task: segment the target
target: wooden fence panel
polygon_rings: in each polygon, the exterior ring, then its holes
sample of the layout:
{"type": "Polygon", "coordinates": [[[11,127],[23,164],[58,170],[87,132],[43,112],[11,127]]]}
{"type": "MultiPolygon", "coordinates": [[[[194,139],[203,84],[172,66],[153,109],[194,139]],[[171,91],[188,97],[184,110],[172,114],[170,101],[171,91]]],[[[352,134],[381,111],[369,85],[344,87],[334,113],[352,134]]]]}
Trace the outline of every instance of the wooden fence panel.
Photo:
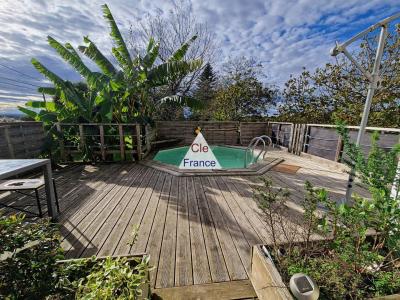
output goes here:
{"type": "Polygon", "coordinates": [[[268,127],[268,122],[241,122],[240,125],[240,144],[244,146],[247,146],[253,138],[259,136],[263,135],[267,135],[268,127]]]}
{"type": "MultiPolygon", "coordinates": [[[[343,144],[341,139],[336,130],[336,127],[332,125],[308,124],[308,133],[307,133],[303,151],[306,153],[331,160],[336,161],[340,161],[342,156],[343,144]]],[[[368,154],[371,144],[371,136],[374,131],[378,131],[380,134],[380,138],[378,142],[379,147],[387,150],[392,148],[395,144],[399,142],[400,129],[390,128],[368,128],[361,142],[361,147],[364,153],[368,154]]],[[[349,135],[351,140],[355,143],[358,133],[358,127],[353,126],[349,126],[349,135]]]]}
{"type": "Polygon", "coordinates": [[[239,142],[239,122],[233,121],[222,122],[204,121],[158,121],[156,124],[158,140],[181,139],[183,144],[188,144],[192,143],[195,137],[195,131],[196,127],[201,127],[204,136],[209,144],[218,144],[237,145],[239,142]]]}
{"type": "Polygon", "coordinates": [[[19,159],[30,158],[37,158],[43,150],[44,146],[45,133],[41,122],[9,122],[5,123],[0,123],[0,159],[6,159],[15,158],[19,159]]]}

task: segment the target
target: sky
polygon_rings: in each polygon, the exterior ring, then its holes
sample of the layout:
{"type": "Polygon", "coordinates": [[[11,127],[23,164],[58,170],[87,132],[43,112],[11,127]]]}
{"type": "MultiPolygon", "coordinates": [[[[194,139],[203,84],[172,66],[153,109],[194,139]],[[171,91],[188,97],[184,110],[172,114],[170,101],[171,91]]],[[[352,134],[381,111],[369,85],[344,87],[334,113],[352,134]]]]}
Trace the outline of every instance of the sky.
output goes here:
{"type": "MultiPolygon", "coordinates": [[[[230,57],[242,56],[253,57],[262,63],[269,83],[282,86],[291,74],[297,75],[305,67],[312,70],[332,60],[328,52],[334,45],[336,40],[343,41],[362,30],[382,19],[400,11],[400,0],[249,0],[192,0],[192,10],[199,22],[206,23],[214,33],[221,52],[216,65],[221,64],[230,57]]],[[[80,77],[72,68],[63,61],[47,43],[46,37],[50,35],[63,43],[70,42],[74,47],[83,44],[82,37],[88,35],[104,53],[110,54],[111,45],[107,25],[102,17],[101,5],[105,1],[89,0],[0,0],[0,110],[21,105],[28,100],[39,100],[43,97],[36,92],[37,86],[50,85],[30,64],[31,57],[35,57],[51,70],[63,78],[74,81],[79,81],[80,77]]],[[[107,2],[123,35],[127,37],[130,25],[145,20],[150,15],[160,14],[166,17],[173,4],[170,0],[115,0],[107,2]]]]}

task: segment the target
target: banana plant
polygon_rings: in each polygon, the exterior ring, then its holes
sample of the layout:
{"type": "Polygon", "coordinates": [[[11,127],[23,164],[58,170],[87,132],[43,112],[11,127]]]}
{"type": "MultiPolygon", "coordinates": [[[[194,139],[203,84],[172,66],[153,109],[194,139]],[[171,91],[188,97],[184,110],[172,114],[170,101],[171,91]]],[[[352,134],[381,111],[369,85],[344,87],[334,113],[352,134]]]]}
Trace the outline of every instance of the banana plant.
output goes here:
{"type": "Polygon", "coordinates": [[[83,38],[85,44],[78,47],[78,51],[94,62],[101,72],[95,72],[85,65],[78,52],[70,43],[64,45],[48,35],[48,43],[59,55],[77,71],[86,82],[89,92],[81,94],[71,82],[65,81],[45,67],[37,59],[32,59],[32,63],[36,69],[53,83],[53,88],[40,88],[39,92],[53,96],[57,95],[60,100],[60,105],[45,104],[32,101],[28,102],[27,106],[41,110],[38,112],[21,106],[20,110],[32,117],[47,122],[64,121],[73,119],[89,122],[120,122],[145,121],[151,118],[158,105],[173,102],[183,105],[191,106],[196,105],[195,100],[174,95],[161,99],[156,99],[154,91],[180,76],[188,74],[196,70],[202,66],[202,60],[185,61],[185,55],[190,45],[197,37],[195,36],[185,43],[166,61],[159,63],[157,60],[159,52],[159,44],[154,39],[150,39],[144,55],[132,56],[129,51],[112,14],[107,5],[102,5],[103,15],[110,28],[110,36],[115,46],[111,50],[119,66],[114,66],[110,61],[87,36],[83,38]]]}

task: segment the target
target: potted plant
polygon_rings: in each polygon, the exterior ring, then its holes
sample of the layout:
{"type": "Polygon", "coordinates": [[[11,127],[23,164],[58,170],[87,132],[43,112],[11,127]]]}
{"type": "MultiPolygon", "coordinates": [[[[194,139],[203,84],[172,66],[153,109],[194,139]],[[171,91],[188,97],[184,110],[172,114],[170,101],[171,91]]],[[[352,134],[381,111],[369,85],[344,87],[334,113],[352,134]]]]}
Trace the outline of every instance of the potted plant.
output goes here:
{"type": "Polygon", "coordinates": [[[271,243],[265,247],[255,246],[253,252],[251,278],[260,299],[266,294],[277,299],[290,299],[291,295],[287,288],[290,277],[296,273],[304,273],[311,277],[320,287],[320,299],[361,299],[379,297],[400,293],[400,216],[399,195],[391,195],[392,185],[399,186],[399,180],[396,176],[397,164],[397,157],[400,152],[400,145],[396,145],[391,151],[384,151],[378,147],[378,135],[374,133],[369,154],[366,158],[360,148],[351,143],[344,127],[338,128],[345,143],[347,162],[352,164],[360,181],[367,186],[372,197],[368,200],[354,194],[351,203],[339,204],[332,200],[324,189],[314,188],[310,183],[306,183],[307,194],[302,204],[304,214],[297,214],[290,210],[286,204],[288,200],[288,191],[274,188],[270,180],[264,178],[262,187],[255,189],[255,198],[264,213],[266,224],[271,236],[271,243]]]}

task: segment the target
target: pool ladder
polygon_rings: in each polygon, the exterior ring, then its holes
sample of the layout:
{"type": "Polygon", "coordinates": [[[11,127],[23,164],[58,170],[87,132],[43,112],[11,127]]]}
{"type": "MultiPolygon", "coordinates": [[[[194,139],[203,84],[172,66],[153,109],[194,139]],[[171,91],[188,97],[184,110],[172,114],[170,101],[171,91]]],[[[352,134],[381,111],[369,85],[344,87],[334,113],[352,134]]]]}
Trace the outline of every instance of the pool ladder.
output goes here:
{"type": "Polygon", "coordinates": [[[262,143],[263,149],[259,153],[254,161],[255,162],[257,162],[260,156],[263,155],[262,158],[264,159],[266,152],[266,147],[265,138],[269,143],[269,145],[272,145],[272,141],[270,137],[266,135],[263,135],[256,137],[251,140],[245,151],[245,156],[244,165],[245,169],[248,165],[247,162],[247,154],[250,150],[251,152],[251,157],[254,158],[254,150],[258,145],[261,141],[262,143]]]}

